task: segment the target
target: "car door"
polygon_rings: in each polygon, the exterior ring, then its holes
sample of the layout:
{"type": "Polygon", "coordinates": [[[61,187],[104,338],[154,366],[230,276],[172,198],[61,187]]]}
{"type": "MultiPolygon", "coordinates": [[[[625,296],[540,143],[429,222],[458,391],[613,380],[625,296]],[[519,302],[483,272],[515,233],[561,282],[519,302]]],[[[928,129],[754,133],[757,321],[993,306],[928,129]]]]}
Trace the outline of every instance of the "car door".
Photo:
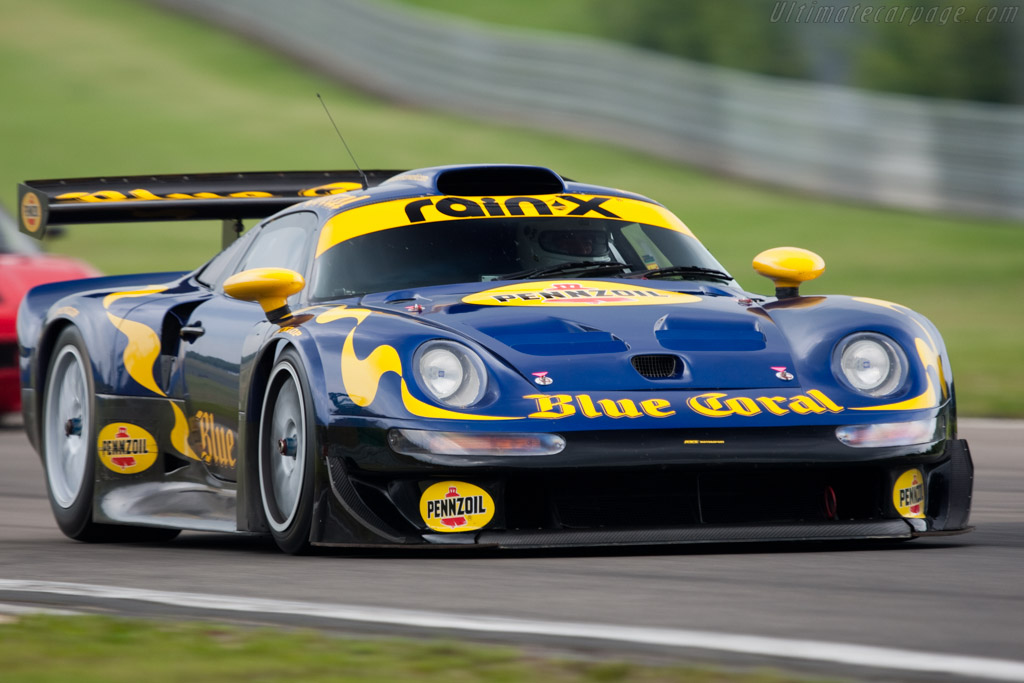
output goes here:
{"type": "Polygon", "coordinates": [[[239,377],[244,342],[258,325],[265,324],[266,317],[258,303],[237,300],[223,294],[223,281],[232,274],[253,268],[268,267],[288,268],[305,275],[311,258],[312,242],[318,220],[313,212],[299,211],[283,215],[253,229],[255,233],[243,247],[244,253],[209,277],[204,284],[212,290],[212,296],[193,310],[182,330],[182,361],[185,405],[190,429],[190,446],[215,477],[235,482],[240,404],[239,377]]]}

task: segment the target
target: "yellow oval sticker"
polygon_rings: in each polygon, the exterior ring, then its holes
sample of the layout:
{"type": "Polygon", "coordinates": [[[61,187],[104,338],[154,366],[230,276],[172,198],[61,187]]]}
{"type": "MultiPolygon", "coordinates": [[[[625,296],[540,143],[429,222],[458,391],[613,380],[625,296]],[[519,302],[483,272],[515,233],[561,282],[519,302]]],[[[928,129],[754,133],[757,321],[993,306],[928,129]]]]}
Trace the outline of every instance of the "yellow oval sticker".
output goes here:
{"type": "Polygon", "coordinates": [[[425,490],[421,497],[420,504],[421,517],[430,529],[444,533],[480,530],[492,520],[494,513],[494,502],[490,495],[483,489],[472,484],[454,481],[444,481],[432,485],[425,490]]]}
{"type": "Polygon", "coordinates": [[[31,192],[26,192],[23,197],[21,203],[21,211],[22,223],[27,230],[33,233],[37,232],[41,226],[42,212],[40,201],[35,193],[31,192]]]}
{"type": "Polygon", "coordinates": [[[156,441],[150,433],[139,426],[128,423],[113,423],[107,425],[100,431],[97,444],[97,451],[102,462],[110,470],[120,474],[132,474],[144,471],[155,463],[158,453],[156,441]]]}
{"type": "Polygon", "coordinates": [[[924,477],[921,471],[916,468],[905,472],[898,478],[893,490],[893,503],[900,515],[906,518],[925,518],[925,490],[924,477]]]}
{"type": "Polygon", "coordinates": [[[462,301],[469,304],[500,306],[541,306],[550,307],[573,306],[625,306],[692,303],[700,301],[700,297],[688,294],[636,285],[630,283],[580,280],[576,281],[543,281],[512,284],[466,296],[462,301]]]}

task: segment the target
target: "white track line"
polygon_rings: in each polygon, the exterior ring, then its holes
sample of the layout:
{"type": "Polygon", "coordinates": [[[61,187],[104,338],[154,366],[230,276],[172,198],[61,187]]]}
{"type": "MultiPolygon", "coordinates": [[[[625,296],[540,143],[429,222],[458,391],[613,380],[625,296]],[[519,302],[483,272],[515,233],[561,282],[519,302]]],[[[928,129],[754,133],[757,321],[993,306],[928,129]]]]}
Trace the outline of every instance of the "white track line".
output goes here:
{"type": "Polygon", "coordinates": [[[86,614],[83,612],[26,605],[0,603],[0,615],[20,616],[25,615],[43,615],[66,616],[82,616],[86,614]]]}
{"type": "Polygon", "coordinates": [[[817,661],[881,669],[955,675],[976,679],[1024,681],[1024,662],[980,657],[953,655],[838,643],[674,629],[533,620],[387,608],[188,593],[58,582],[0,579],[0,591],[30,592],[115,600],[130,600],[212,611],[301,616],[321,619],[476,632],[587,639],[817,661]]]}

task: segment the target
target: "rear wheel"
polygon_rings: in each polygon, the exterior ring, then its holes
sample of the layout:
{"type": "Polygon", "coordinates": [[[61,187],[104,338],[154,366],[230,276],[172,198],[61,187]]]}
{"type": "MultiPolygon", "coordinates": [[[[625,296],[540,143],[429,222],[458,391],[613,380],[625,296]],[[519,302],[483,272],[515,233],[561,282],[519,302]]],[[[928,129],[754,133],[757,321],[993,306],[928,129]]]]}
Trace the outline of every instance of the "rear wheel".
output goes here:
{"type": "Polygon", "coordinates": [[[309,551],[313,504],[313,489],[315,442],[310,414],[311,400],[298,354],[288,348],[281,355],[271,373],[262,407],[258,459],[260,491],[264,515],[273,537],[280,549],[291,554],[300,554],[309,551]]]}
{"type": "Polygon", "coordinates": [[[59,528],[69,538],[82,541],[152,541],[169,540],[178,535],[179,530],[97,524],[92,521],[92,513],[95,478],[95,396],[89,356],[80,332],[74,327],[68,327],[60,333],[48,371],[43,400],[41,426],[41,443],[49,501],[59,528]]]}

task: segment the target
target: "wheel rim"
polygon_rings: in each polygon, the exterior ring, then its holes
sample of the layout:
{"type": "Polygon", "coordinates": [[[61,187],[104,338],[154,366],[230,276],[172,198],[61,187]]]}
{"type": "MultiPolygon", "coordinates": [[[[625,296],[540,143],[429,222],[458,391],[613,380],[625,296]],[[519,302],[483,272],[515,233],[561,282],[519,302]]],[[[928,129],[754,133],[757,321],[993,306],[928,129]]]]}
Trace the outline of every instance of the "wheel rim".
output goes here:
{"type": "Polygon", "coordinates": [[[44,446],[46,470],[50,492],[55,502],[62,508],[69,509],[77,499],[82,489],[88,460],[91,434],[89,389],[83,359],[75,346],[66,346],[61,349],[53,366],[46,390],[44,428],[44,446]]]}
{"type": "Polygon", "coordinates": [[[304,404],[295,371],[288,364],[277,367],[271,378],[264,406],[264,425],[261,431],[260,448],[260,477],[263,503],[268,522],[275,531],[284,531],[290,527],[298,512],[305,472],[305,421],[304,404]]]}

